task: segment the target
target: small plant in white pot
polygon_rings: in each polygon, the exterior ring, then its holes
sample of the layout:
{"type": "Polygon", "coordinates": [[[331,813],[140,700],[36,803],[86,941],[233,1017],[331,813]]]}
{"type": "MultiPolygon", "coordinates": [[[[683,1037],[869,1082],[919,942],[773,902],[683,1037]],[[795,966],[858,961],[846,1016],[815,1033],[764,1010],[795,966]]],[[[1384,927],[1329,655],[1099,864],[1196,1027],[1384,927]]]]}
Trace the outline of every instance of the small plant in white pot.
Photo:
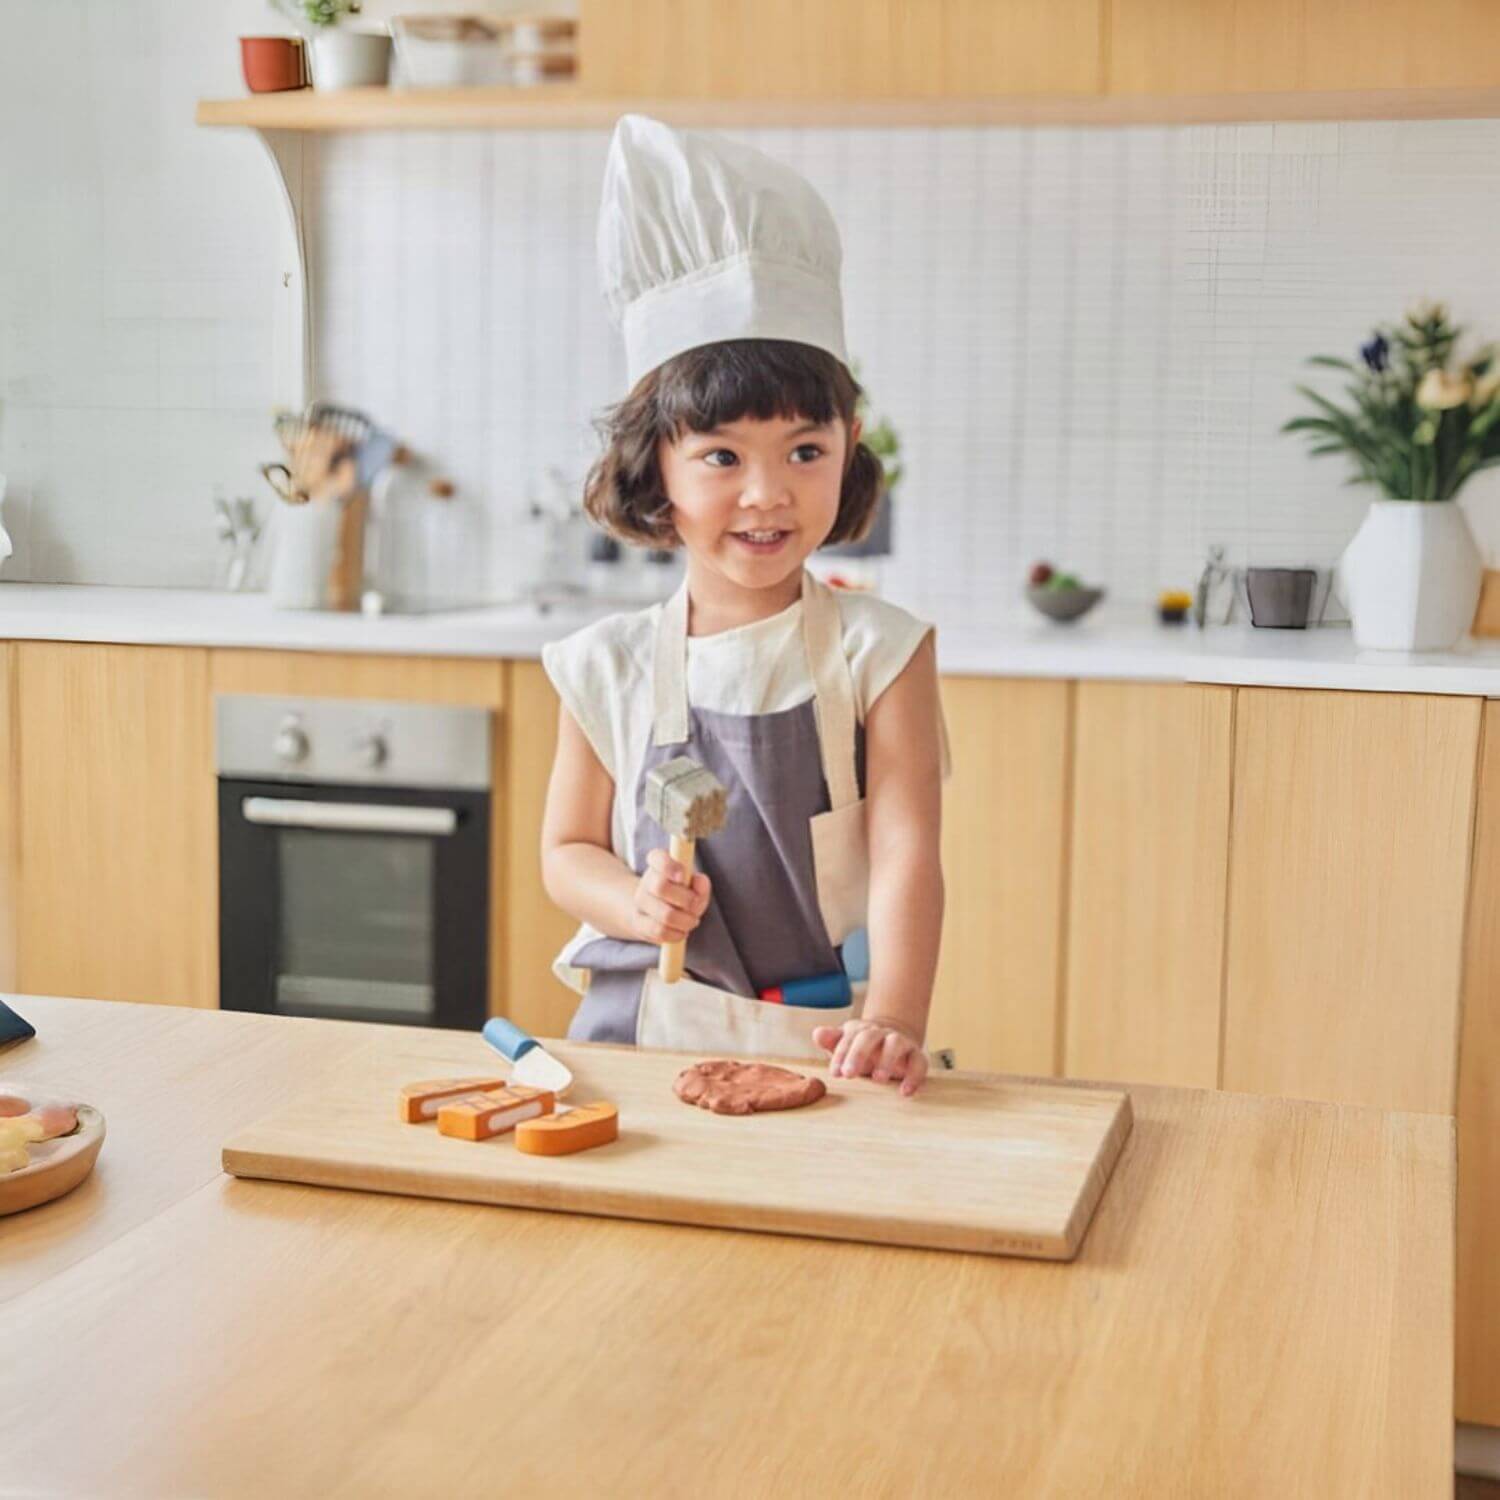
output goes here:
{"type": "Polygon", "coordinates": [[[345,18],[360,13],[362,0],[272,0],[277,9],[295,21],[308,37],[313,87],[324,90],[387,85],[389,78],[392,41],[388,32],[376,30],[357,30],[341,25],[345,18]]]}
{"type": "Polygon", "coordinates": [[[1312,455],[1344,454],[1354,462],[1349,484],[1371,484],[1381,492],[1337,566],[1338,581],[1351,615],[1356,646],[1408,651],[1447,649],[1469,631],[1482,581],[1482,560],[1456,495],[1476,472],[1500,464],[1500,355],[1489,345],[1465,361],[1454,358],[1462,330],[1450,323],[1445,306],[1419,304],[1397,325],[1378,328],[1359,351],[1359,362],[1319,355],[1309,363],[1345,371],[1349,405],[1340,405],[1306,386],[1296,387],[1316,411],[1287,421],[1282,431],[1306,434],[1312,455]]]}

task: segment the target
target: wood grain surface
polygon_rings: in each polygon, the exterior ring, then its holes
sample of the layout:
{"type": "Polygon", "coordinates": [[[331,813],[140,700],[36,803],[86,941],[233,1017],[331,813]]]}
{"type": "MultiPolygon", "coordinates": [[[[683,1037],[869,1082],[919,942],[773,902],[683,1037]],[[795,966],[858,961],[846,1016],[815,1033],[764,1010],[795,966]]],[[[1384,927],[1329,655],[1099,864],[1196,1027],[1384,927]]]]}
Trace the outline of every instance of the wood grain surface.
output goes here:
{"type": "Polygon", "coordinates": [[[569,1159],[526,1156],[505,1136],[481,1144],[457,1141],[396,1119],[396,1100],[403,1085],[422,1079],[475,1076],[496,1057],[477,1035],[415,1031],[377,1040],[312,1097],[289,1104],[229,1139],[224,1150],[225,1170],[242,1176],[496,1204],[924,1247],[1066,1259],[1075,1255],[1131,1124],[1128,1097],[1116,1090],[1091,1090],[974,1075],[939,1074],[912,1100],[869,1080],[831,1079],[824,1099],[800,1109],[739,1118],[686,1106],[672,1091],[673,1080],[694,1055],[554,1042],[549,1048],[574,1073],[574,1099],[609,1099],[621,1113],[617,1142],[569,1159]]]}
{"type": "Polygon", "coordinates": [[[108,1121],[108,1142],[90,1178],[61,1201],[6,1220],[0,1257],[0,1304],[98,1252],[221,1175],[220,1150],[225,1137],[285,1101],[316,1086],[343,1057],[368,1044],[370,1032],[340,1023],[160,1006],[27,996],[14,999],[16,1008],[37,1030],[36,1038],[0,1052],[0,1085],[8,1091],[22,1083],[63,1099],[92,1104],[108,1121]]]}
{"type": "Polygon", "coordinates": [[[1482,700],[1469,698],[1242,687],[1237,693],[1222,1086],[1232,1089],[1443,1113],[1454,1112],[1463,938],[1482,700]]]}
{"type": "Polygon", "coordinates": [[[550,900],[541,879],[541,830],[557,735],[558,699],[540,662],[515,661],[508,664],[508,729],[503,787],[508,818],[507,864],[509,879],[504,923],[508,979],[503,998],[505,1014],[536,1036],[563,1036],[579,1002],[579,996],[552,973],[552,961],[577,930],[578,923],[550,900]]]}
{"type": "Polygon", "coordinates": [[[0,989],[14,989],[18,979],[17,916],[20,823],[18,770],[19,744],[14,644],[0,642],[0,989]]]}
{"type": "Polygon", "coordinates": [[[1500,1247],[1500,1047],[1500,701],[1484,704],[1484,727],[1467,928],[1458,1088],[1457,1329],[1457,1414],[1460,1420],[1500,1427],[1500,1247]]]}
{"type": "Polygon", "coordinates": [[[300,90],[199,101],[194,115],[198,126],[263,129],[290,133],[379,130],[610,130],[623,112],[642,112],[678,126],[732,131],[759,128],[885,129],[955,129],[1004,126],[1055,126],[1108,127],[1166,124],[1345,122],[1361,120],[1485,119],[1500,115],[1500,90],[1490,85],[1238,92],[1138,93],[846,99],[788,98],[761,100],[625,96],[588,93],[563,83],[533,90],[506,86],[416,90],[369,87],[334,91],[300,90]]]}
{"type": "Polygon", "coordinates": [[[1113,1078],[1212,1088],[1218,1079],[1232,756],[1233,690],[1225,687],[1170,684],[1080,682],[1076,694],[1064,1067],[1067,1076],[1113,1078]]]}
{"type": "Polygon", "coordinates": [[[930,1048],[952,1048],[959,1068],[1050,1076],[1059,1072],[1060,977],[1068,807],[1071,684],[1057,681],[944,677],[940,688],[952,745],[953,773],[944,790],[942,853],[948,904],[927,1037],[930,1048]]]}
{"type": "Polygon", "coordinates": [[[1097,0],[1052,0],[1045,7],[1019,0],[825,0],[811,7],[794,0],[716,0],[686,5],[677,0],[635,0],[627,7],[604,0],[583,0],[580,16],[580,89],[586,94],[659,98],[848,100],[981,95],[1094,94],[1101,88],[1100,37],[1103,17],[1097,0]]]}
{"type": "Polygon", "coordinates": [[[217,836],[207,652],[199,649],[27,641],[14,647],[18,671],[20,804],[19,987],[32,992],[200,1006],[216,1006],[218,985],[217,836]]]}
{"type": "Polygon", "coordinates": [[[80,1197],[136,1227],[52,1261],[53,1273],[0,1306],[0,1349],[24,1373],[0,1408],[4,1484],[18,1494],[210,1500],[438,1494],[497,1484],[556,1495],[1025,1496],[1027,1500],[1448,1494],[1452,1487],[1452,1121],[1359,1108],[1150,1087],[1132,1092],[1137,1122],[1079,1257],[1069,1265],[650,1224],[214,1178],[191,1190],[191,1178],[245,1105],[342,1052],[341,1038],[401,1040],[397,1029],[62,1001],[19,1002],[50,1049],[1,1063],[75,1084],[107,1107],[111,1141],[92,1179],[69,1198],[8,1221],[6,1234],[33,1220],[32,1262],[48,1236],[68,1245],[90,1229],[66,1211],[80,1197]]]}
{"type": "Polygon", "coordinates": [[[1314,6],[1291,0],[1131,0],[1110,0],[1110,52],[1106,86],[1111,93],[1172,94],[1183,91],[1251,92],[1309,90],[1348,90],[1352,119],[1360,107],[1358,90],[1457,89],[1500,83],[1500,12],[1479,0],[1436,0],[1417,8],[1391,0],[1322,0],[1314,6]]]}

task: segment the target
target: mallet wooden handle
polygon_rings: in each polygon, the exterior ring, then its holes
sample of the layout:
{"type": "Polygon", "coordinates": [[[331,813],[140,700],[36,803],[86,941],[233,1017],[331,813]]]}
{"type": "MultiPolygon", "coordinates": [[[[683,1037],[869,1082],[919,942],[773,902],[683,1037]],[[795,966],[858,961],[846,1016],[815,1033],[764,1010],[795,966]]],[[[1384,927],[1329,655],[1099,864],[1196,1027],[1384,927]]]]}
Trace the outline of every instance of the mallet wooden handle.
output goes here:
{"type": "MultiPolygon", "coordinates": [[[[663,945],[660,950],[659,975],[662,981],[669,984],[677,982],[682,977],[684,965],[685,940],[663,945]]],[[[670,857],[684,868],[686,881],[690,882],[694,871],[695,857],[695,840],[675,835],[670,840],[670,857]]]]}

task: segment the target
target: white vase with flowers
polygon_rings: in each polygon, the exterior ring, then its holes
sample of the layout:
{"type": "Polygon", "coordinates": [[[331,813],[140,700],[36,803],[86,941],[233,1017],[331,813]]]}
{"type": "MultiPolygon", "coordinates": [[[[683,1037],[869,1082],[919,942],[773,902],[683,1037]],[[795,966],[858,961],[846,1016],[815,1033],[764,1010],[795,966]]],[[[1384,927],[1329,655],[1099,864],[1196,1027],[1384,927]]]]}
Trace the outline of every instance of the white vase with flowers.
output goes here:
{"type": "Polygon", "coordinates": [[[1472,624],[1482,578],[1482,559],[1456,495],[1475,473],[1500,464],[1500,351],[1489,345],[1463,360],[1455,357],[1461,333],[1441,304],[1419,304],[1397,325],[1379,328],[1359,350],[1359,362],[1319,355],[1310,363],[1346,372],[1348,405],[1337,403],[1304,385],[1297,388],[1316,410],[1287,422],[1282,430],[1306,434],[1314,455],[1344,454],[1354,462],[1349,484],[1370,484],[1381,492],[1340,560],[1336,576],[1351,617],[1357,647],[1405,651],[1447,650],[1466,634],[1472,624]]]}

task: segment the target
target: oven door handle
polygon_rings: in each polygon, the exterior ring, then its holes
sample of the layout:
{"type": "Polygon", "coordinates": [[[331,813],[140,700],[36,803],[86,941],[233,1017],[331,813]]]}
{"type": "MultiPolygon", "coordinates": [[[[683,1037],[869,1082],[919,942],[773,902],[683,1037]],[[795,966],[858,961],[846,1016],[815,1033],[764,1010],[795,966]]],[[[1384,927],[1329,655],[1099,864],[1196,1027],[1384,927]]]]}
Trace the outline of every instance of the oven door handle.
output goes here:
{"type": "Polygon", "coordinates": [[[433,836],[451,836],[457,828],[458,816],[453,808],[412,806],[390,804],[333,802],[253,796],[242,799],[242,812],[246,822],[273,827],[433,836]]]}

